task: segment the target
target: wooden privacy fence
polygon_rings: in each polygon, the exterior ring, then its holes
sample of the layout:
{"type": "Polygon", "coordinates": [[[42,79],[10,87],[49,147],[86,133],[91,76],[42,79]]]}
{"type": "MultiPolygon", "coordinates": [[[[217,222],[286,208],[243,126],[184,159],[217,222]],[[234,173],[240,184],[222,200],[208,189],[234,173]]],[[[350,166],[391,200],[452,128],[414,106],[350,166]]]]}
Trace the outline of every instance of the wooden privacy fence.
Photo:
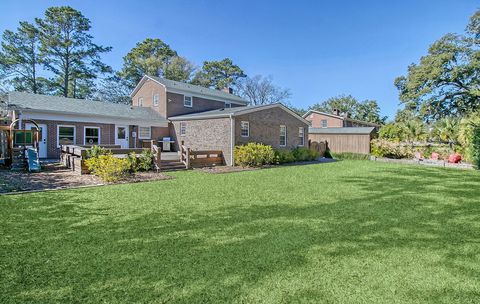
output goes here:
{"type": "Polygon", "coordinates": [[[219,150],[193,150],[185,146],[183,140],[180,145],[181,155],[181,162],[184,163],[187,169],[194,168],[211,166],[224,165],[223,151],[219,150]]]}
{"type": "Polygon", "coordinates": [[[323,157],[328,149],[328,142],[324,141],[318,142],[309,140],[309,148],[312,150],[319,152],[320,156],[323,157]]]}

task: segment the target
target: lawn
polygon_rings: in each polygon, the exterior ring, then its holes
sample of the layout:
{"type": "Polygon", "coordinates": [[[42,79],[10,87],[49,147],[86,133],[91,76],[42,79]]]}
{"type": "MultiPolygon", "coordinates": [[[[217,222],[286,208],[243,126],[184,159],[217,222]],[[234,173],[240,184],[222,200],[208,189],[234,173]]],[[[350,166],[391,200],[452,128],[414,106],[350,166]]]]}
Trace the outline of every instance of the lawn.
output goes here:
{"type": "Polygon", "coordinates": [[[480,303],[480,174],[476,172],[359,161],[342,161],[335,163],[285,167],[227,174],[211,174],[195,171],[171,173],[177,178],[163,181],[0,197],[0,302],[117,303],[285,303],[300,302],[335,303],[480,303]]]}

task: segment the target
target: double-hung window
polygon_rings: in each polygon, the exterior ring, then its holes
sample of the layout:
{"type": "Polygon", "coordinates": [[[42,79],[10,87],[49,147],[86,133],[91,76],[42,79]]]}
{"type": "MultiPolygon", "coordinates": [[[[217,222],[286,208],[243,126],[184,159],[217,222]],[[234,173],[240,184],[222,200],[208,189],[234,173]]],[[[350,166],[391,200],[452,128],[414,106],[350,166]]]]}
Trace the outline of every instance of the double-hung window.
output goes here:
{"type": "Polygon", "coordinates": [[[193,103],[192,99],[194,98],[192,96],[184,95],[184,106],[187,107],[192,107],[193,103]]]}
{"type": "Polygon", "coordinates": [[[84,130],[84,144],[87,145],[96,145],[100,144],[100,128],[96,127],[85,127],[84,130]]]}
{"type": "Polygon", "coordinates": [[[283,147],[285,147],[287,144],[287,130],[285,125],[280,125],[280,140],[279,145],[283,147]]]}
{"type": "Polygon", "coordinates": [[[159,104],[159,96],[158,94],[154,94],[153,97],[153,106],[158,106],[159,104]]]}
{"type": "Polygon", "coordinates": [[[241,121],[241,137],[249,137],[249,122],[247,121],[241,121]]]}
{"type": "Polygon", "coordinates": [[[75,126],[59,125],[58,124],[57,131],[57,142],[58,146],[63,145],[70,145],[75,144],[75,126]]]}
{"type": "Polygon", "coordinates": [[[138,129],[138,138],[141,139],[150,139],[151,137],[151,127],[145,127],[139,126],[138,129]]]}
{"type": "Polygon", "coordinates": [[[183,136],[186,134],[186,122],[180,122],[180,135],[183,136]]]}
{"type": "Polygon", "coordinates": [[[143,97],[139,97],[138,101],[138,105],[139,107],[143,107],[143,97]]]}
{"type": "Polygon", "coordinates": [[[304,134],[305,132],[303,131],[305,131],[304,127],[299,127],[299,146],[304,146],[305,142],[305,138],[304,134]]]}
{"type": "Polygon", "coordinates": [[[323,128],[327,128],[327,120],[321,120],[321,127],[323,128]]]}

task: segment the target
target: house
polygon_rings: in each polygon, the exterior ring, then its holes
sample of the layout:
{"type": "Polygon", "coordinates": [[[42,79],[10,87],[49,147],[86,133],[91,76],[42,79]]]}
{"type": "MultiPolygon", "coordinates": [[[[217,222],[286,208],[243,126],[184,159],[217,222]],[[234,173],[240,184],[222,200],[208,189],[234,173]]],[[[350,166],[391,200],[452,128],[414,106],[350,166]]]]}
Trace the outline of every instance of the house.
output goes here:
{"type": "Polygon", "coordinates": [[[314,110],[310,110],[302,116],[310,122],[312,128],[333,128],[356,127],[372,127],[379,128],[380,126],[379,124],[353,119],[348,116],[348,113],[340,114],[339,110],[335,109],[332,114],[324,112],[314,110]]]}
{"type": "Polygon", "coordinates": [[[144,76],[131,94],[132,104],[130,105],[17,92],[7,94],[4,101],[12,119],[19,118],[21,128],[33,128],[31,124],[24,122],[28,119],[33,120],[41,127],[40,158],[58,158],[60,154],[60,145],[67,144],[85,145],[106,144],[114,144],[126,148],[141,147],[153,140],[160,140],[166,136],[174,140],[173,150],[178,152],[180,142],[184,141],[186,146],[195,150],[222,150],[227,165],[233,164],[233,146],[250,142],[259,142],[271,145],[276,148],[292,148],[298,146],[305,146],[308,136],[308,122],[281,104],[266,105],[253,107],[247,106],[248,102],[232,93],[231,90],[216,90],[151,76],[144,76]]]}
{"type": "Polygon", "coordinates": [[[365,154],[370,154],[370,140],[375,137],[380,126],[379,124],[353,119],[346,114],[341,115],[338,110],[334,110],[332,114],[313,110],[309,110],[303,117],[310,122],[311,126],[309,129],[309,140],[319,142],[326,141],[330,150],[335,153],[341,153],[345,152],[365,154]]]}

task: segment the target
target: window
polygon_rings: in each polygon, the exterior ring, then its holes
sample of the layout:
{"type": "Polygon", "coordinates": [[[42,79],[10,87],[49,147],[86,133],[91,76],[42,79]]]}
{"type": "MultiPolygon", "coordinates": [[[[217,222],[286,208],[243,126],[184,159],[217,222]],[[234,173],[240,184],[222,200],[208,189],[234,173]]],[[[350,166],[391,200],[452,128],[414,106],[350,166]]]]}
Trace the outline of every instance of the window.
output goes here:
{"type": "Polygon", "coordinates": [[[143,107],[143,97],[140,97],[138,100],[138,105],[139,107],[143,107]]]}
{"type": "Polygon", "coordinates": [[[159,104],[159,96],[160,95],[156,94],[154,95],[153,96],[153,106],[158,106],[159,104]]]}
{"type": "Polygon", "coordinates": [[[327,128],[327,120],[321,120],[321,127],[323,128],[327,128]]]}
{"type": "Polygon", "coordinates": [[[189,96],[185,95],[184,98],[184,106],[187,107],[192,107],[192,96],[189,96]]]}
{"type": "Polygon", "coordinates": [[[280,128],[280,146],[285,147],[287,144],[287,130],[285,125],[281,125],[280,128]]]}
{"type": "Polygon", "coordinates": [[[241,121],[241,137],[249,137],[249,122],[247,121],[241,121]]]}
{"type": "Polygon", "coordinates": [[[304,131],[304,127],[299,127],[299,146],[304,146],[305,142],[304,131]]]}
{"type": "Polygon", "coordinates": [[[141,139],[150,139],[151,137],[151,127],[145,127],[139,126],[138,129],[138,138],[141,139]]]}
{"type": "Polygon", "coordinates": [[[232,104],[228,102],[225,102],[225,108],[231,108],[232,106],[232,104]]]}
{"type": "Polygon", "coordinates": [[[180,125],[180,135],[183,136],[186,134],[186,124],[185,122],[181,122],[180,125]]]}
{"type": "Polygon", "coordinates": [[[63,145],[70,145],[75,144],[75,127],[73,126],[59,125],[57,128],[57,142],[58,146],[63,145]]]}
{"type": "Polygon", "coordinates": [[[84,130],[84,144],[87,145],[98,145],[100,142],[100,128],[96,127],[85,127],[84,130]]]}

